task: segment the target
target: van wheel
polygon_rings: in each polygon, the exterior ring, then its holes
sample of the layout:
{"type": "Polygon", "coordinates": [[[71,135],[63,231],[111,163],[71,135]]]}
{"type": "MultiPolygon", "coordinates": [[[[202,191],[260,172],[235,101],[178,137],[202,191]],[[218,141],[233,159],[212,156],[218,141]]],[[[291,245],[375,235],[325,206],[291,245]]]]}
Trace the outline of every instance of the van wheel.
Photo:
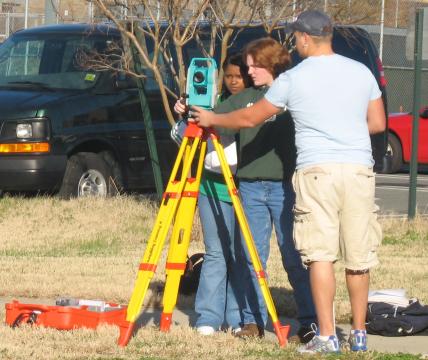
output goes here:
{"type": "Polygon", "coordinates": [[[105,197],[116,193],[115,186],[111,183],[112,171],[105,160],[99,154],[82,152],[74,155],[69,158],[67,164],[62,184],[59,193],[60,198],[68,199],[74,197],[97,196],[105,197]]]}
{"type": "Polygon", "coordinates": [[[391,164],[391,173],[394,173],[400,170],[403,164],[402,151],[402,149],[401,144],[399,140],[394,134],[390,133],[388,135],[388,145],[387,150],[391,156],[392,159],[391,164]]]}

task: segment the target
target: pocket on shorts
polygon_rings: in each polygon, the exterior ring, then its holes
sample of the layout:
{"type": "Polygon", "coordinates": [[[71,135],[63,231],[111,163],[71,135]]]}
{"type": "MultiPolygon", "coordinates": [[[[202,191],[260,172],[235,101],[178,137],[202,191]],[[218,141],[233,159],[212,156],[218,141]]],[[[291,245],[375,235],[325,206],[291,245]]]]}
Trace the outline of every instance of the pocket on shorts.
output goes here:
{"type": "Polygon", "coordinates": [[[303,194],[312,197],[310,198],[322,199],[326,200],[330,198],[333,181],[331,171],[319,166],[315,166],[302,170],[299,186],[303,194]]]}
{"type": "MultiPolygon", "coordinates": [[[[375,189],[375,174],[371,168],[361,166],[355,169],[353,173],[353,177],[350,180],[353,187],[353,192],[356,197],[369,200],[374,197],[375,189]]],[[[378,208],[373,211],[377,214],[378,208]]],[[[377,218],[377,216],[374,217],[377,218]]]]}
{"type": "Polygon", "coordinates": [[[293,237],[296,249],[304,254],[308,248],[309,245],[308,242],[310,238],[310,219],[312,211],[308,208],[297,204],[293,208],[294,220],[293,233],[293,237]]]}
{"type": "Polygon", "coordinates": [[[380,223],[378,222],[378,218],[379,206],[375,204],[374,205],[371,218],[369,224],[369,232],[371,248],[371,249],[374,253],[380,245],[382,241],[382,229],[380,223]]]}
{"type": "Polygon", "coordinates": [[[367,178],[373,178],[375,175],[375,173],[372,168],[367,167],[362,167],[356,171],[356,174],[362,176],[366,177],[367,178]]]}
{"type": "Polygon", "coordinates": [[[374,185],[375,179],[375,175],[374,171],[370,168],[360,167],[362,168],[357,169],[354,174],[355,174],[356,178],[360,180],[360,181],[364,181],[365,184],[373,182],[373,186],[374,185]]]}

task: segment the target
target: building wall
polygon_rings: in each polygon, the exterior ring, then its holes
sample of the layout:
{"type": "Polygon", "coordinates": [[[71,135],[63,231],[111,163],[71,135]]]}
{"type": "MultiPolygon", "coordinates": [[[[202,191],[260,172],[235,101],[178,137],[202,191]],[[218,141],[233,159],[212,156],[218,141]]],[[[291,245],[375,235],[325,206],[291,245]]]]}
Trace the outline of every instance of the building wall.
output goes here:
{"type": "MultiPolygon", "coordinates": [[[[80,21],[78,22],[88,21],[89,2],[85,0],[46,0],[51,2],[56,10],[59,22],[65,22],[80,21]]],[[[1,13],[24,13],[25,9],[25,0],[0,0],[1,5],[0,10],[1,13]]],[[[29,14],[45,14],[45,0],[31,0],[29,3],[29,8],[28,10],[29,14]]]]}

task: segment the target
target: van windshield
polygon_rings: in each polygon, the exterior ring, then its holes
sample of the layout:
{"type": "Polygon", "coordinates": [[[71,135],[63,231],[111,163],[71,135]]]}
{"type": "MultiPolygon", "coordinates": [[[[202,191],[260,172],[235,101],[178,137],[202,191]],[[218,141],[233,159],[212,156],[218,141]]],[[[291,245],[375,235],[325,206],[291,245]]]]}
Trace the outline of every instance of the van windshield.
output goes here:
{"type": "Polygon", "coordinates": [[[94,51],[103,52],[109,45],[110,40],[103,38],[62,34],[39,34],[31,36],[13,36],[0,46],[0,87],[16,87],[78,90],[89,89],[95,85],[101,73],[87,68],[83,64],[84,55],[94,51]]]}

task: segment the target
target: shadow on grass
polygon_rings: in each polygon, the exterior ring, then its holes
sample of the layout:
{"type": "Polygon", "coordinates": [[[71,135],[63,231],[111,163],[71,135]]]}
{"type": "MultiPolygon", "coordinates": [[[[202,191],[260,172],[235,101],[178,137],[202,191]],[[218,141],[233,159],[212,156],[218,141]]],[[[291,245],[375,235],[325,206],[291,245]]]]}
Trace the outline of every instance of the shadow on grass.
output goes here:
{"type": "MultiPolygon", "coordinates": [[[[153,326],[159,327],[162,310],[162,301],[164,286],[164,281],[155,281],[150,283],[151,292],[149,297],[145,297],[144,305],[135,325],[135,332],[142,327],[153,326]]],[[[297,314],[296,305],[294,299],[293,291],[282,287],[272,287],[270,289],[274,304],[278,315],[281,319],[282,325],[291,325],[291,331],[290,335],[294,335],[300,326],[295,318],[297,314]]],[[[185,295],[178,293],[176,308],[180,311],[180,315],[173,313],[171,325],[187,325],[194,327],[198,316],[194,310],[195,293],[189,295],[185,295]]],[[[269,318],[266,328],[267,331],[274,332],[271,320],[269,318]]]]}
{"type": "MultiPolygon", "coordinates": [[[[139,328],[147,326],[154,326],[159,327],[161,315],[163,309],[162,302],[165,283],[162,281],[154,281],[150,283],[149,288],[151,290],[150,295],[144,298],[144,304],[141,312],[135,324],[135,329],[137,332],[139,328]]],[[[193,326],[196,320],[197,316],[194,310],[194,294],[187,296],[178,293],[176,308],[187,317],[189,326],[193,326]]],[[[184,325],[182,316],[178,319],[174,321],[174,315],[173,313],[171,326],[179,324],[184,325]]]]}

